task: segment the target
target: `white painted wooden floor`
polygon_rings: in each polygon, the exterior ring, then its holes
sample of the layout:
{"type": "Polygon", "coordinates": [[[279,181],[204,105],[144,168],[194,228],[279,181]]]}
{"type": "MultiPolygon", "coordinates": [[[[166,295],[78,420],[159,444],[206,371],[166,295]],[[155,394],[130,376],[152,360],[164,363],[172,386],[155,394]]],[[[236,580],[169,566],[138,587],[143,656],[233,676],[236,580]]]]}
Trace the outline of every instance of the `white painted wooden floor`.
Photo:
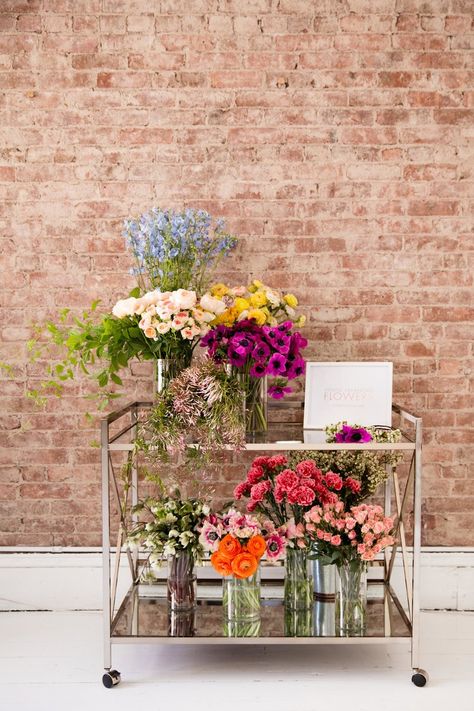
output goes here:
{"type": "Polygon", "coordinates": [[[2,612],[0,616],[0,711],[100,711],[144,708],[189,711],[194,707],[211,711],[315,711],[339,709],[354,711],[474,711],[474,613],[423,613],[422,666],[430,672],[429,686],[417,688],[412,684],[409,657],[405,647],[265,647],[182,647],[126,646],[114,648],[114,666],[122,672],[122,684],[109,691],[102,686],[101,617],[98,612],[2,612]]]}

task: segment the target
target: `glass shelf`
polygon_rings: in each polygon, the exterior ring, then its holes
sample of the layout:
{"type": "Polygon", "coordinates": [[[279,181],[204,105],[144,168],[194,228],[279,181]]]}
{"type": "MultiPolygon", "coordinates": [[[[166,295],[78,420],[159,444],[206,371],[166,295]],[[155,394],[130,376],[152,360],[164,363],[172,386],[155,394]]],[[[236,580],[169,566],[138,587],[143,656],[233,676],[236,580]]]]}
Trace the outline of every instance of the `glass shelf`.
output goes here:
{"type": "Polygon", "coordinates": [[[399,640],[403,641],[410,638],[410,629],[398,603],[394,601],[387,586],[378,581],[369,581],[369,590],[366,619],[366,628],[364,636],[351,638],[338,636],[335,623],[335,603],[315,600],[312,610],[301,612],[287,612],[283,604],[283,587],[278,581],[263,583],[260,622],[251,624],[246,633],[242,633],[242,629],[230,629],[224,620],[220,594],[221,585],[211,580],[208,585],[200,583],[198,587],[198,603],[195,611],[173,615],[169,613],[165,586],[152,586],[153,590],[142,596],[142,587],[132,586],[116,615],[112,628],[112,641],[150,640],[186,643],[196,641],[212,643],[233,642],[286,644],[294,642],[319,643],[330,642],[378,642],[399,640]]]}

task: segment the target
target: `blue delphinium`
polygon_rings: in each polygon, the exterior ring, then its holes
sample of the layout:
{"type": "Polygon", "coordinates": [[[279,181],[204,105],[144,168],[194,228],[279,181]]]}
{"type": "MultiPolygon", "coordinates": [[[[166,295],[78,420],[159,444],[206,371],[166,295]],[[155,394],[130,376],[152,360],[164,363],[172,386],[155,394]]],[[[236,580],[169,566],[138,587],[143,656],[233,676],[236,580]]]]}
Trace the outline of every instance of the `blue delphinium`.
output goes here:
{"type": "Polygon", "coordinates": [[[208,285],[212,272],[221,258],[227,256],[236,245],[237,239],[225,231],[224,221],[219,219],[214,222],[207,211],[188,208],[182,211],[166,210],[156,207],[136,219],[126,220],[124,224],[124,234],[127,246],[135,258],[136,264],[133,273],[138,277],[141,287],[146,290],[158,288],[163,291],[171,291],[179,288],[194,289],[201,293],[208,285]]]}

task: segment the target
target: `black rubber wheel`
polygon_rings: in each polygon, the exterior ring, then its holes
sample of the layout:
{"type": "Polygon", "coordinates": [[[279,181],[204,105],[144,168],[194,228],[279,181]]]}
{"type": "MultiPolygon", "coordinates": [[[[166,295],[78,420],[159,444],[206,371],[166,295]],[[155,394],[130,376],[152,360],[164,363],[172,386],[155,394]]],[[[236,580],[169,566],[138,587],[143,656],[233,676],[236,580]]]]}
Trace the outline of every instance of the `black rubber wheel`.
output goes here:
{"type": "Polygon", "coordinates": [[[110,689],[119,684],[121,680],[121,677],[119,672],[115,670],[111,670],[105,673],[102,678],[102,682],[105,687],[110,689]]]}
{"type": "Polygon", "coordinates": [[[413,674],[411,679],[414,685],[418,687],[423,687],[427,684],[428,680],[428,674],[423,670],[418,670],[413,674]]]}

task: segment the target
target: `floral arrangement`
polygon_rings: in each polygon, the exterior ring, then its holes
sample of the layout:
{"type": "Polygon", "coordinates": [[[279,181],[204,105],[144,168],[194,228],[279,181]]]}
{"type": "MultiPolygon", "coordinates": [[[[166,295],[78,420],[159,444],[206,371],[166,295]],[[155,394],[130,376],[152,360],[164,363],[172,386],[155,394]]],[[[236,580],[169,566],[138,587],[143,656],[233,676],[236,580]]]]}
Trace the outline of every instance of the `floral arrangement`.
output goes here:
{"type": "Polygon", "coordinates": [[[174,291],[180,288],[193,289],[201,293],[206,289],[212,273],[221,259],[229,254],[236,246],[237,240],[226,232],[223,220],[214,221],[206,211],[188,208],[180,211],[164,210],[157,206],[135,219],[124,221],[124,235],[126,243],[136,262],[136,266],[132,271],[136,276],[142,291],[158,289],[162,291],[174,291]]]}
{"type": "Polygon", "coordinates": [[[167,464],[172,456],[180,455],[174,467],[169,470],[169,476],[179,488],[194,486],[208,489],[222,450],[228,447],[238,451],[245,445],[245,429],[242,403],[243,396],[238,382],[221,367],[210,361],[205,361],[184,370],[156,397],[155,403],[140,427],[137,445],[150,458],[167,464]]]}
{"type": "Polygon", "coordinates": [[[157,497],[148,497],[133,508],[133,513],[144,513],[148,520],[139,522],[131,529],[128,539],[130,545],[142,546],[151,553],[149,560],[152,569],[157,569],[161,567],[164,558],[172,556],[180,557],[186,553],[192,556],[195,561],[199,562],[203,554],[203,550],[200,540],[200,530],[209,512],[209,507],[203,500],[191,498],[183,500],[178,490],[171,495],[167,495],[162,487],[161,495],[157,497]]]}
{"type": "Polygon", "coordinates": [[[113,399],[121,395],[114,392],[114,385],[123,385],[119,374],[133,359],[178,358],[189,364],[194,346],[218,314],[200,305],[198,295],[204,292],[210,280],[210,275],[222,257],[227,256],[236,244],[236,239],[228,234],[219,220],[213,226],[211,217],[205,211],[189,209],[179,212],[154,208],[136,220],[125,221],[125,231],[128,245],[137,264],[133,272],[137,276],[138,284],[125,299],[120,299],[109,313],[98,315],[97,308],[100,302],[96,301],[79,316],[72,314],[70,309],[62,309],[57,320],[34,326],[35,336],[28,344],[31,360],[55,359],[54,365],[46,365],[47,379],[41,382],[39,387],[29,391],[29,395],[39,403],[45,403],[44,393],[51,391],[60,397],[66,381],[74,379],[79,371],[93,376],[99,388],[98,396],[101,410],[113,399]],[[58,352],[64,355],[58,360],[58,352]]]}
{"type": "Polygon", "coordinates": [[[297,317],[295,309],[299,305],[296,296],[290,293],[285,294],[278,290],[268,287],[258,280],[254,280],[249,286],[230,287],[222,283],[215,284],[203,298],[210,308],[218,313],[216,324],[222,324],[226,326],[232,326],[238,321],[251,320],[260,326],[267,325],[274,326],[290,318],[296,327],[303,327],[306,318],[302,315],[297,317]]]}
{"type": "Polygon", "coordinates": [[[141,297],[132,296],[126,299],[118,301],[112,309],[112,314],[119,319],[129,319],[130,327],[137,326],[143,334],[152,357],[169,358],[170,356],[179,357],[185,349],[190,355],[198,339],[210,330],[209,323],[215,319],[216,314],[202,308],[195,291],[182,289],[170,292],[162,292],[156,291],[148,292],[141,297]]]}
{"type": "MultiPolygon", "coordinates": [[[[347,506],[354,505],[371,496],[387,478],[387,466],[396,466],[402,457],[401,453],[386,451],[368,451],[356,450],[342,451],[335,450],[331,451],[294,451],[290,457],[290,465],[293,469],[301,461],[312,460],[321,471],[337,473],[344,480],[349,478],[359,482],[359,489],[355,487],[351,490],[345,489],[343,498],[347,506]]],[[[345,421],[326,427],[327,442],[339,442],[341,437],[361,436],[365,437],[370,436],[370,440],[364,441],[385,442],[397,442],[401,440],[401,431],[396,429],[384,429],[372,427],[362,427],[358,425],[348,426],[345,421]]],[[[361,443],[360,439],[355,443],[361,443]]]]}
{"type": "Polygon", "coordinates": [[[241,579],[249,578],[257,571],[260,560],[265,554],[269,560],[275,561],[284,556],[286,549],[286,539],[273,525],[271,521],[267,521],[262,525],[257,518],[242,513],[234,509],[230,509],[227,513],[220,515],[211,514],[203,523],[199,540],[204,549],[211,552],[211,564],[218,573],[224,577],[231,576],[241,579]]]}
{"type": "Polygon", "coordinates": [[[393,518],[384,515],[383,509],[379,506],[362,504],[346,510],[343,502],[339,502],[314,507],[304,514],[305,532],[309,539],[318,543],[318,557],[323,564],[335,564],[339,566],[354,560],[371,561],[387,547],[393,545],[395,541],[393,533],[393,518]]]}
{"type": "Polygon", "coordinates": [[[345,492],[358,493],[361,484],[350,476],[344,479],[334,472],[328,471],[324,475],[312,460],[304,460],[298,463],[294,469],[288,467],[288,458],[282,454],[269,457],[261,456],[255,458],[244,481],[238,484],[234,490],[234,499],[250,498],[246,508],[250,512],[256,511],[265,515],[278,526],[284,525],[290,520],[298,524],[302,523],[304,512],[316,503],[336,503],[345,492]]]}

